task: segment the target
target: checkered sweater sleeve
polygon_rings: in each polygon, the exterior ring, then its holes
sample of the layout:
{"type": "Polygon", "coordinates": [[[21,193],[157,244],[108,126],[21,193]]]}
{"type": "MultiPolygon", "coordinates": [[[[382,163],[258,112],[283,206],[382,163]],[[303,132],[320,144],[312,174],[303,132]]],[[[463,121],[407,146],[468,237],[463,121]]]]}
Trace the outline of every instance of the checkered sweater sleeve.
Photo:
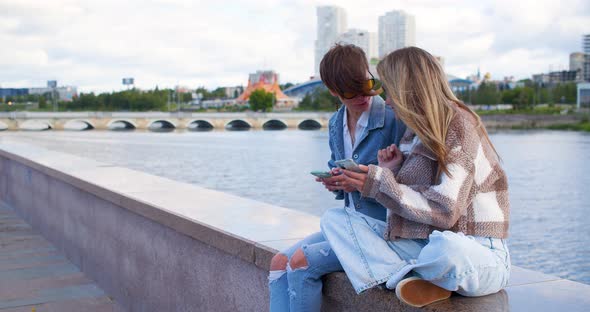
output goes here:
{"type": "MultiPolygon", "coordinates": [[[[464,127],[459,127],[455,132],[449,131],[447,142],[450,151],[448,157],[448,170],[450,174],[443,173],[437,184],[429,185],[408,185],[399,183],[392,171],[374,165],[370,166],[366,182],[362,191],[363,196],[374,198],[393,213],[398,215],[405,219],[422,224],[426,224],[443,229],[449,229],[455,225],[460,217],[467,215],[467,210],[471,205],[475,190],[475,180],[476,162],[478,147],[481,148],[481,143],[478,135],[474,133],[468,133],[464,127]]],[[[422,172],[414,172],[418,176],[422,172]]],[[[432,177],[430,181],[436,180],[432,177]]]]}

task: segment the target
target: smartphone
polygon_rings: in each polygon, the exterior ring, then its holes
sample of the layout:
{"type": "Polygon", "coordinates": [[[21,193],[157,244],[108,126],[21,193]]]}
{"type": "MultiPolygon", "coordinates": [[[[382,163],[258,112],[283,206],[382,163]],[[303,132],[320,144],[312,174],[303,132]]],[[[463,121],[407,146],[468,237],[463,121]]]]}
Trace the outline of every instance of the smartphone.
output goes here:
{"type": "Polygon", "coordinates": [[[321,171],[311,171],[313,172],[309,172],[313,175],[320,178],[327,178],[332,177],[332,176],[331,172],[321,171]]]}
{"type": "Polygon", "coordinates": [[[335,165],[336,165],[341,168],[352,171],[357,172],[362,172],[359,167],[358,164],[351,159],[342,159],[344,160],[339,160],[335,161],[335,165]]]}

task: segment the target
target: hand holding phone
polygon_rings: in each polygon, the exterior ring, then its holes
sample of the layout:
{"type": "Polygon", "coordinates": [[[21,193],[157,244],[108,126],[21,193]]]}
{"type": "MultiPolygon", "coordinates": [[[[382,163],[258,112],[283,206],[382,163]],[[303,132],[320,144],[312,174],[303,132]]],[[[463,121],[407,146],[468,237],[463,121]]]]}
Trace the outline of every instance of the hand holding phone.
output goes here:
{"type": "Polygon", "coordinates": [[[348,170],[361,173],[363,172],[359,167],[359,165],[351,159],[342,159],[344,160],[339,160],[335,161],[335,164],[339,167],[348,170]]]}

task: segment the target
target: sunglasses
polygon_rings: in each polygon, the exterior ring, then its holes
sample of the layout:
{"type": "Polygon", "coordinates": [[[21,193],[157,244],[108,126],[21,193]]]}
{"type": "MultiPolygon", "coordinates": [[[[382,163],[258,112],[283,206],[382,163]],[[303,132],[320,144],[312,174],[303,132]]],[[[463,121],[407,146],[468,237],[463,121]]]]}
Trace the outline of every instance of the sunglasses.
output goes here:
{"type": "MultiPolygon", "coordinates": [[[[371,78],[366,81],[364,86],[363,87],[363,95],[375,95],[375,92],[378,94],[382,93],[382,82],[377,79],[375,79],[373,75],[369,72],[371,76],[371,78]]],[[[344,92],[340,95],[346,99],[352,99],[358,96],[360,94],[356,92],[344,92]]]]}

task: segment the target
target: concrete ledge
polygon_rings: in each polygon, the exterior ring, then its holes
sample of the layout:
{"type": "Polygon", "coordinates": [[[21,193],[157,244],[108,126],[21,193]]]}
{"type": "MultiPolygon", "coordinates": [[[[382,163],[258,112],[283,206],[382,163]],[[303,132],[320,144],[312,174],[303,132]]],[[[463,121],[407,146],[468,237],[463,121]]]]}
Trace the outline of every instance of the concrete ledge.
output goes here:
{"type": "MultiPolygon", "coordinates": [[[[67,257],[126,309],[133,311],[268,311],[267,275],[270,260],[275,253],[319,229],[319,218],[303,213],[111,165],[21,144],[0,142],[0,200],[17,211],[29,223],[65,253],[67,257]]],[[[531,298],[544,307],[568,307],[568,311],[585,310],[590,304],[590,286],[556,278],[515,267],[510,287],[500,293],[482,298],[466,298],[458,296],[432,306],[426,310],[529,311],[531,298]]],[[[323,311],[356,311],[363,310],[408,311],[414,310],[397,301],[392,291],[373,289],[357,297],[343,272],[326,276],[323,311]]]]}
{"type": "Polygon", "coordinates": [[[583,115],[543,115],[521,114],[492,114],[490,115],[482,115],[481,118],[487,128],[492,129],[530,128],[541,128],[553,125],[564,124],[574,124],[582,121],[584,117],[583,115]]]}

